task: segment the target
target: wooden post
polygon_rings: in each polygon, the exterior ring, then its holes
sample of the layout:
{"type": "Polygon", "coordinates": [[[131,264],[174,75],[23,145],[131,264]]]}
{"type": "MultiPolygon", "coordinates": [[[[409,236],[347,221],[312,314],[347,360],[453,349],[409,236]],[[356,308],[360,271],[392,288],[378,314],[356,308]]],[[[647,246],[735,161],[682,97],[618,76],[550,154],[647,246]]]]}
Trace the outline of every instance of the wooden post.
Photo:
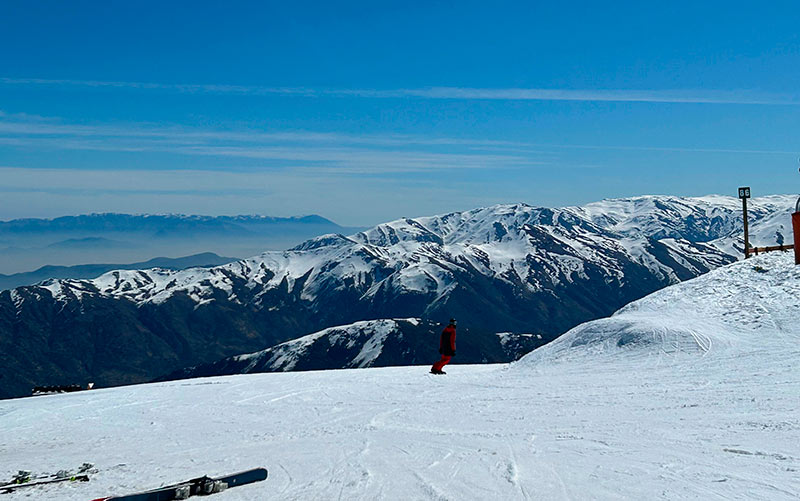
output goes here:
{"type": "Polygon", "coordinates": [[[747,199],[750,198],[750,187],[740,187],[738,191],[739,193],[739,198],[742,199],[743,205],[744,234],[744,247],[745,259],[749,258],[749,251],[750,247],[749,240],[749,230],[747,212],[747,199]]]}

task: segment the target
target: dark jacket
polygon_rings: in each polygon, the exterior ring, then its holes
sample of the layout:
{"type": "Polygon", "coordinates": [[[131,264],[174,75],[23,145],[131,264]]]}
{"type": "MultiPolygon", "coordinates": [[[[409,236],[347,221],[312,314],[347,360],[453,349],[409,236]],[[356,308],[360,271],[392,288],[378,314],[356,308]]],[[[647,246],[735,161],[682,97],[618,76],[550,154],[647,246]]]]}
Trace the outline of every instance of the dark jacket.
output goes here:
{"type": "Polygon", "coordinates": [[[455,338],[456,340],[456,327],[451,324],[446,327],[442,332],[440,340],[440,344],[439,353],[443,355],[454,356],[456,351],[455,338]]]}

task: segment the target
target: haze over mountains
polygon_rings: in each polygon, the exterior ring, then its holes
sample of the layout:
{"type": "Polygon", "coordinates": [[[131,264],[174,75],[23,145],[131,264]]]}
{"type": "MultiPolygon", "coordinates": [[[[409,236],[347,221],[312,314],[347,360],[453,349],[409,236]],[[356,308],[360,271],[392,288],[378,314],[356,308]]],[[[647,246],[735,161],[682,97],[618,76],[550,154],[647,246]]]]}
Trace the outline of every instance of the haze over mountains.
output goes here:
{"type": "MultiPolygon", "coordinates": [[[[436,323],[455,315],[477,338],[496,339],[499,332],[538,334],[543,337],[530,348],[551,340],[581,322],[610,315],[617,309],[656,290],[737,260],[743,248],[739,200],[717,196],[694,198],[649,196],[555,209],[518,204],[497,206],[424,218],[398,220],[347,236],[336,234],[313,238],[290,250],[268,253],[211,269],[114,271],[93,280],[60,280],[0,293],[0,361],[12,368],[3,396],[22,395],[33,385],[89,379],[102,386],[148,380],[188,366],[213,362],[227,356],[258,351],[323,329],[368,320],[411,318],[436,323]]],[[[751,200],[752,244],[765,245],[787,237],[788,215],[794,203],[794,196],[772,196],[751,200]]],[[[393,364],[435,355],[434,342],[429,353],[410,351],[384,355],[393,364]]]]}
{"type": "Polygon", "coordinates": [[[257,216],[139,215],[107,213],[60,217],[53,219],[19,219],[0,222],[0,274],[12,274],[31,271],[47,265],[65,266],[104,263],[127,263],[140,262],[159,256],[182,257],[211,251],[222,256],[249,256],[271,249],[285,249],[318,235],[333,232],[351,232],[359,229],[342,227],[331,221],[316,215],[286,218],[257,216]]]}

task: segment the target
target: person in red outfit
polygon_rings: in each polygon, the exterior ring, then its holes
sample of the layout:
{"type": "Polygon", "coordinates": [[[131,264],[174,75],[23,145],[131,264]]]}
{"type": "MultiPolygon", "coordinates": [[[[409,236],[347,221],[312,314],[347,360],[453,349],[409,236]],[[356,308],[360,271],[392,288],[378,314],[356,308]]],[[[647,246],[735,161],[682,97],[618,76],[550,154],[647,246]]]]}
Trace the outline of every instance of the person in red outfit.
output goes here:
{"type": "Polygon", "coordinates": [[[442,369],[451,359],[456,353],[456,347],[455,343],[456,335],[456,319],[451,318],[449,324],[442,332],[440,339],[440,343],[439,352],[443,357],[433,365],[430,372],[437,375],[446,374],[442,369]]]}

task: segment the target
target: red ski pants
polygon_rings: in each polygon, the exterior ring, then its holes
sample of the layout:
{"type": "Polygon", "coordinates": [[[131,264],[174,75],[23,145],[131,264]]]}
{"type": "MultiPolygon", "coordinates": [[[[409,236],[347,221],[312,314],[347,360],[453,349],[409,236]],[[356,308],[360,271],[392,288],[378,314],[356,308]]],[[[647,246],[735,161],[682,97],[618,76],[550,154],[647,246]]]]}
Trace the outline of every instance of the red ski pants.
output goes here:
{"type": "Polygon", "coordinates": [[[447,355],[442,355],[441,359],[432,366],[432,371],[441,371],[445,365],[449,363],[452,357],[447,355]]]}

